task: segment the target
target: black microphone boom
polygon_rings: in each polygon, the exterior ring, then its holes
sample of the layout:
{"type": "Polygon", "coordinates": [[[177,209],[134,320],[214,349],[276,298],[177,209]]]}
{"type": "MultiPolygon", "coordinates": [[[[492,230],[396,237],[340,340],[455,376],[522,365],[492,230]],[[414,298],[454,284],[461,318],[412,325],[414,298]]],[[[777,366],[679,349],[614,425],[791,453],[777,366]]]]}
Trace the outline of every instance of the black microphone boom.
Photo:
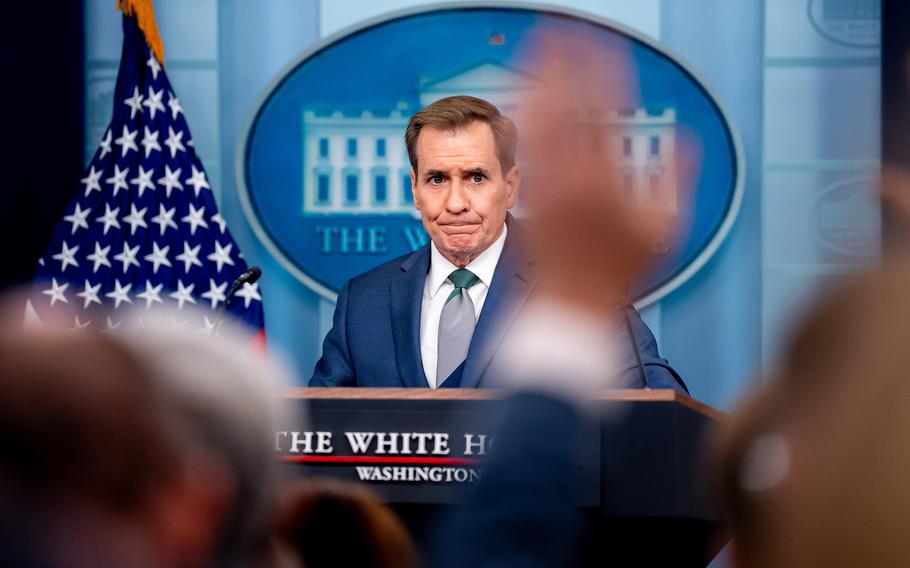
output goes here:
{"type": "Polygon", "coordinates": [[[243,284],[247,283],[251,284],[256,282],[261,277],[262,273],[261,269],[259,267],[253,266],[236,278],[230,288],[227,298],[229,299],[243,284]]]}
{"type": "Polygon", "coordinates": [[[222,304],[221,309],[222,311],[226,310],[228,304],[239,289],[245,284],[253,284],[262,276],[262,270],[258,267],[252,266],[234,280],[222,304]]]}

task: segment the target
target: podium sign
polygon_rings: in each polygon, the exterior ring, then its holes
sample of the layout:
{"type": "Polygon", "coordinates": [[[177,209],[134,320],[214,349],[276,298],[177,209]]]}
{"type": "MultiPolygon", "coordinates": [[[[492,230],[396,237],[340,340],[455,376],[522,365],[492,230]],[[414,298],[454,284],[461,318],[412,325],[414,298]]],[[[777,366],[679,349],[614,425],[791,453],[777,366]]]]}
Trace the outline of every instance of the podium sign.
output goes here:
{"type": "MultiPolygon", "coordinates": [[[[457,503],[465,490],[482,479],[484,458],[494,445],[496,407],[504,392],[479,389],[471,390],[305,388],[288,390],[286,400],[297,409],[296,416],[307,416],[305,424],[283,424],[275,434],[275,449],[295,474],[328,476],[366,483],[389,502],[439,504],[457,503]]],[[[577,467],[582,481],[580,506],[600,507],[606,515],[675,516],[716,519],[702,496],[703,464],[699,450],[704,430],[722,414],[671,390],[613,390],[599,394],[596,403],[604,417],[578,440],[565,440],[580,447],[577,467]]]]}
{"type": "MultiPolygon", "coordinates": [[[[415,392],[407,389],[308,389],[290,398],[309,419],[306,428],[282,429],[275,433],[276,450],[295,473],[333,477],[367,484],[390,503],[450,504],[459,502],[470,487],[482,478],[485,458],[495,443],[495,417],[498,396],[480,391],[467,391],[479,396],[464,397],[462,393],[433,392],[433,398],[397,398],[415,392]]],[[[600,445],[599,428],[595,424],[582,439],[565,441],[579,445],[577,469],[581,481],[578,505],[592,507],[600,504],[600,445]]]]}
{"type": "MultiPolygon", "coordinates": [[[[394,389],[306,388],[288,390],[285,397],[292,408],[290,419],[276,431],[275,448],[294,476],[328,476],[369,485],[400,514],[420,545],[427,545],[432,528],[448,506],[457,503],[484,476],[484,457],[496,448],[496,411],[506,393],[481,389],[394,389]]],[[[598,394],[591,404],[602,413],[574,443],[578,450],[579,507],[596,533],[604,536],[593,549],[594,559],[615,565],[706,566],[724,543],[723,526],[705,491],[706,465],[703,448],[708,429],[725,415],[673,390],[610,390],[598,394]]],[[[521,467],[534,467],[532,455],[521,467]]]]}

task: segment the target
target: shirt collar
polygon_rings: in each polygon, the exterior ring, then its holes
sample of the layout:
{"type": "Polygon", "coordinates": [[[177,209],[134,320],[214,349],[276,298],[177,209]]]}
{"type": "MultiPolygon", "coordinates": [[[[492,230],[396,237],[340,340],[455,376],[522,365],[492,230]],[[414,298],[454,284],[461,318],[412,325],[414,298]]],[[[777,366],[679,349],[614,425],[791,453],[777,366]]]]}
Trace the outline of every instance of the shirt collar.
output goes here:
{"type": "MultiPolygon", "coordinates": [[[[492,244],[470,263],[465,267],[476,275],[484,285],[489,288],[506,240],[508,228],[504,223],[502,233],[492,244]]],[[[444,257],[438,250],[435,244],[431,240],[431,254],[430,271],[428,275],[428,290],[430,298],[434,298],[451,273],[458,268],[444,257]]]]}

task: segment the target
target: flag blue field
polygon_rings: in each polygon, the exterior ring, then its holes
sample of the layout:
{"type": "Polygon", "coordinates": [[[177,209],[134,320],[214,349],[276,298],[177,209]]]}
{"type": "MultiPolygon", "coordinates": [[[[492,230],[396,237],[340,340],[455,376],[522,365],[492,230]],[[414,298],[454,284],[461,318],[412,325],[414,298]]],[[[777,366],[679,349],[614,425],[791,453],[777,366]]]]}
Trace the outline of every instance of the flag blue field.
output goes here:
{"type": "MultiPolygon", "coordinates": [[[[211,333],[217,324],[219,311],[233,281],[248,268],[219,211],[201,161],[197,156],[182,107],[159,61],[152,53],[133,16],[123,16],[124,41],[111,122],[81,180],[81,185],[56,229],[49,247],[39,262],[30,302],[39,317],[65,305],[74,329],[102,331],[118,327],[138,307],[149,309],[171,305],[177,312],[176,323],[211,333]],[[189,305],[204,308],[190,315],[189,305]],[[178,317],[186,309],[186,318],[178,317]]],[[[257,283],[242,285],[228,305],[228,312],[257,331],[263,328],[262,298],[257,283]]],[[[53,167],[53,156],[47,156],[48,167],[53,167]]]]}

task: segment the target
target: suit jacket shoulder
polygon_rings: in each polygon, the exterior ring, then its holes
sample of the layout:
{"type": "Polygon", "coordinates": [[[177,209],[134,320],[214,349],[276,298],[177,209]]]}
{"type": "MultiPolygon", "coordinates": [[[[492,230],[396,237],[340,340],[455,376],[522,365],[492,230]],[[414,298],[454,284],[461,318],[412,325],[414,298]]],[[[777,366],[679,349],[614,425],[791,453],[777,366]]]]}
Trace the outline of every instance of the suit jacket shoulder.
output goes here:
{"type": "Polygon", "coordinates": [[[308,384],[312,386],[367,386],[382,387],[427,386],[422,374],[422,366],[416,364],[413,343],[416,329],[412,330],[414,317],[420,311],[396,310],[394,306],[402,304],[410,305],[421,297],[429,256],[429,244],[414,252],[395,258],[349,280],[339,294],[333,319],[333,326],[324,340],[322,355],[308,384]]]}

